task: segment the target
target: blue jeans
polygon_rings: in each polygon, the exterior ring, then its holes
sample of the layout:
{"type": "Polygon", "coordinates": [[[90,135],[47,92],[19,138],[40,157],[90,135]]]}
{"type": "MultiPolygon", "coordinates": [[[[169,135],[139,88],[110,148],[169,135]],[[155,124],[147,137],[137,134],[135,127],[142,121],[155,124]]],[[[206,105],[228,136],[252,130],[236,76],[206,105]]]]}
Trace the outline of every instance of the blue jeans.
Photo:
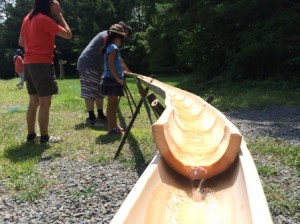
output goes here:
{"type": "Polygon", "coordinates": [[[24,73],[18,73],[20,80],[19,84],[17,84],[23,86],[24,82],[24,73]]]}

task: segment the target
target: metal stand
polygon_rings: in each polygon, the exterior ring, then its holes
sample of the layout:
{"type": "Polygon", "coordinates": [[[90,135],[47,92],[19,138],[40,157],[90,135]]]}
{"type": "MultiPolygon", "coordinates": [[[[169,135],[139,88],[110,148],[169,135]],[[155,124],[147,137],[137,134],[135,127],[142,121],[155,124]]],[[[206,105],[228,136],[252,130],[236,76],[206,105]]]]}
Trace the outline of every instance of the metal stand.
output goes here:
{"type": "MultiPolygon", "coordinates": [[[[134,100],[130,91],[126,82],[126,78],[123,80],[125,81],[124,90],[125,95],[127,99],[128,103],[129,104],[132,115],[134,114],[133,109],[131,103],[131,101],[134,105],[136,109],[137,107],[137,106],[134,100]]],[[[121,97],[119,97],[118,104],[120,103],[121,97]]]]}
{"type": "MultiPolygon", "coordinates": [[[[117,150],[114,157],[114,161],[118,157],[126,140],[134,122],[136,118],[140,111],[140,109],[143,103],[147,105],[146,98],[152,109],[157,118],[160,116],[164,109],[164,108],[158,101],[158,100],[154,94],[152,93],[147,96],[149,88],[144,89],[141,84],[140,81],[135,78],[135,80],[141,96],[141,98],[138,104],[127,128],[124,134],[117,150]],[[151,105],[154,103],[155,101],[155,105],[151,105]]],[[[127,86],[127,88],[125,91],[125,93],[128,101],[129,103],[130,99],[134,102],[129,90],[127,86]]]]}

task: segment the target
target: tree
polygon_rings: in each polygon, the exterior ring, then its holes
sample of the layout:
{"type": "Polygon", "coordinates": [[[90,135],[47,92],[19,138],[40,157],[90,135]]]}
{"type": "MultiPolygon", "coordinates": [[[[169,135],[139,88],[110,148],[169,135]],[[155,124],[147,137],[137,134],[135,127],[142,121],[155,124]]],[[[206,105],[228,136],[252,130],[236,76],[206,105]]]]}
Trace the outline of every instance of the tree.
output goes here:
{"type": "MultiPolygon", "coordinates": [[[[99,32],[108,28],[112,24],[122,20],[127,22],[133,27],[133,35],[122,45],[122,55],[132,71],[143,73],[161,72],[170,73],[177,72],[192,73],[200,80],[206,80],[221,76],[228,79],[265,79],[285,74],[285,78],[299,80],[297,72],[300,68],[300,33],[299,29],[300,17],[299,3],[295,0],[213,0],[209,1],[165,0],[88,0],[84,1],[76,0],[63,0],[62,8],[73,33],[73,40],[67,41],[57,38],[56,45],[59,56],[68,61],[66,75],[76,73],[75,69],[78,56],[92,38],[99,32]]],[[[0,22],[0,36],[0,77],[9,77],[12,73],[12,53],[17,46],[17,41],[22,20],[32,5],[33,0],[17,0],[14,5],[11,1],[0,1],[0,22]]]]}
{"type": "Polygon", "coordinates": [[[14,1],[2,1],[1,8],[2,15],[5,15],[5,20],[0,26],[0,31],[1,35],[0,40],[0,50],[1,48],[0,55],[1,59],[0,66],[1,67],[0,74],[0,78],[6,78],[14,76],[14,67],[12,58],[16,49],[19,48],[18,42],[19,34],[23,18],[30,10],[30,6],[32,5],[32,1],[28,0],[18,0],[14,1]]]}

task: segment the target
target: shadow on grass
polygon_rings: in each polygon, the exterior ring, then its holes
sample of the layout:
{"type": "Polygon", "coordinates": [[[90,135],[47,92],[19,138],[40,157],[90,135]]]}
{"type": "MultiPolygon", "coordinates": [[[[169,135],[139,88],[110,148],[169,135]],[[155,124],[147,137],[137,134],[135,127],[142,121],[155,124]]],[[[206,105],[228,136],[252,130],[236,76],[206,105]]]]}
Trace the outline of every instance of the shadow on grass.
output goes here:
{"type": "Polygon", "coordinates": [[[112,143],[118,141],[120,141],[121,140],[123,135],[121,133],[119,134],[110,134],[106,133],[108,134],[100,135],[100,136],[96,138],[96,144],[105,144],[112,143]]]}
{"type": "MultiPolygon", "coordinates": [[[[143,172],[147,164],[144,157],[141,149],[140,149],[138,141],[135,139],[133,135],[129,132],[128,137],[127,135],[126,141],[129,145],[130,150],[133,152],[133,158],[135,162],[135,169],[138,175],[140,176],[143,172]]],[[[106,134],[98,136],[95,141],[96,144],[106,144],[113,143],[118,141],[119,142],[118,147],[119,147],[124,135],[124,134],[119,133],[121,134],[106,134]]],[[[122,114],[120,110],[118,113],[118,121],[122,127],[127,128],[125,120],[125,118],[122,114]]],[[[117,151],[117,148],[116,148],[114,153],[118,152],[117,151]]],[[[121,157],[121,155],[118,156],[121,157]]],[[[129,157],[125,158],[128,159],[128,158],[129,157]]]]}
{"type": "Polygon", "coordinates": [[[37,144],[33,143],[29,144],[27,143],[23,143],[23,144],[16,146],[9,147],[4,150],[3,156],[13,162],[21,162],[35,158],[36,158],[40,159],[44,151],[50,148],[50,145],[46,144],[37,144]]]}
{"type": "Polygon", "coordinates": [[[75,130],[81,130],[85,129],[89,127],[88,125],[82,122],[83,123],[75,124],[75,128],[74,126],[75,130]]]}
{"type": "Polygon", "coordinates": [[[146,161],[139,144],[138,142],[130,132],[127,139],[128,145],[129,143],[129,148],[132,152],[134,156],[133,158],[135,161],[135,169],[139,177],[140,176],[141,176],[145,169],[149,163],[149,162],[146,161]]]}
{"type": "MultiPolygon", "coordinates": [[[[147,163],[142,152],[141,148],[139,143],[133,135],[129,132],[129,133],[126,140],[127,141],[129,145],[129,149],[131,150],[133,154],[133,158],[135,162],[135,169],[139,177],[142,174],[148,164],[147,163]]],[[[122,127],[125,127],[126,124],[125,119],[120,110],[118,114],[119,121],[122,127]]],[[[138,119],[138,116],[135,118],[138,119]]]]}
{"type": "Polygon", "coordinates": [[[89,128],[89,129],[100,130],[107,130],[107,126],[105,122],[103,125],[104,126],[96,127],[92,126],[85,123],[86,122],[80,122],[82,123],[75,124],[74,129],[77,130],[81,130],[89,128]]]}

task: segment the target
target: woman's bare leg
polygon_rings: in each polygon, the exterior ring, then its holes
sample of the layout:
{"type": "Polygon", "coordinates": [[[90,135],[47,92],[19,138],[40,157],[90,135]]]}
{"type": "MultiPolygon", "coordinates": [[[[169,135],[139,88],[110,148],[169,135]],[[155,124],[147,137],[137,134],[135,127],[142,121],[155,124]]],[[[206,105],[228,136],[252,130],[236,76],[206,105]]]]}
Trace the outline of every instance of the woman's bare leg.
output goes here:
{"type": "Polygon", "coordinates": [[[107,99],[107,117],[108,129],[109,131],[113,129],[118,127],[117,124],[116,114],[117,110],[118,100],[118,96],[108,96],[107,99]]]}
{"type": "Polygon", "coordinates": [[[51,103],[52,96],[45,96],[43,97],[39,97],[39,105],[40,105],[38,118],[40,130],[41,136],[49,135],[48,134],[49,118],[49,114],[51,103]]]}
{"type": "Polygon", "coordinates": [[[31,134],[36,133],[35,130],[36,117],[37,109],[39,105],[38,95],[29,95],[29,104],[26,115],[27,125],[28,134],[31,134]]]}

